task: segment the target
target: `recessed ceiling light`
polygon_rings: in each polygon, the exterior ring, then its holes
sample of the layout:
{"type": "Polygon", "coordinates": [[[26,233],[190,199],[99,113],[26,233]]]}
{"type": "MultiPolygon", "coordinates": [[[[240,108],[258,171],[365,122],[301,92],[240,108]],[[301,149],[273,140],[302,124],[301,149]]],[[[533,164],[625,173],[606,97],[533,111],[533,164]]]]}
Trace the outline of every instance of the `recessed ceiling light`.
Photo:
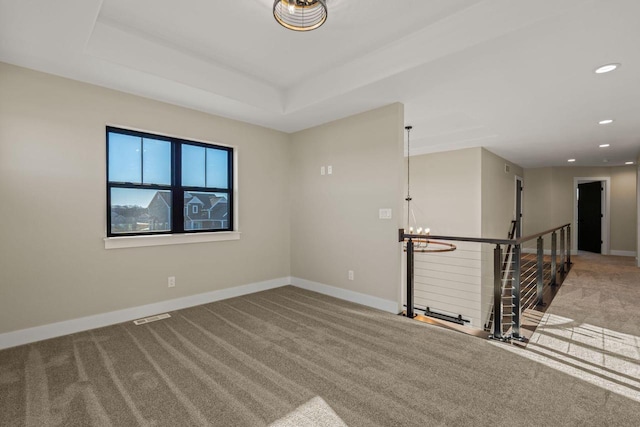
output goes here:
{"type": "Polygon", "coordinates": [[[610,144],[600,144],[599,147],[602,148],[606,148],[610,146],[610,144]]]}
{"type": "Polygon", "coordinates": [[[600,125],[604,125],[613,123],[614,120],[612,119],[606,119],[602,120],[598,122],[600,125]]]}
{"type": "Polygon", "coordinates": [[[610,72],[615,70],[621,66],[621,64],[617,63],[610,63],[612,64],[608,64],[598,67],[595,71],[596,74],[601,74],[610,72]]]}
{"type": "Polygon", "coordinates": [[[567,161],[571,163],[576,161],[576,159],[568,159],[567,161]]]}
{"type": "Polygon", "coordinates": [[[629,161],[624,163],[626,164],[624,165],[631,165],[635,163],[633,161],[629,161]]]}

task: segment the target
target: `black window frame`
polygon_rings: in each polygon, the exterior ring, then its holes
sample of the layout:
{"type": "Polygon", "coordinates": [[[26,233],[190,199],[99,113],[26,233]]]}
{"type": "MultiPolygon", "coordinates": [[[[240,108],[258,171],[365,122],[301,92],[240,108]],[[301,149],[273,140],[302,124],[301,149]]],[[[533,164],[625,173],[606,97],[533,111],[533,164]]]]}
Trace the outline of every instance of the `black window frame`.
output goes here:
{"type": "Polygon", "coordinates": [[[181,138],[155,134],[147,132],[107,126],[105,136],[106,144],[106,181],[107,237],[119,237],[161,235],[209,233],[234,231],[234,160],[235,152],[233,147],[223,146],[215,144],[189,140],[181,138]],[[165,185],[124,182],[111,182],[109,178],[109,133],[114,133],[171,142],[171,185],[165,185]],[[112,233],[111,202],[111,188],[120,188],[158,190],[171,191],[171,230],[163,231],[151,231],[141,232],[137,231],[112,233]],[[227,188],[188,186],[182,186],[182,148],[185,145],[222,150],[227,152],[227,188]],[[223,193],[227,195],[228,211],[227,227],[216,229],[185,229],[184,192],[203,193],[223,193]]]}

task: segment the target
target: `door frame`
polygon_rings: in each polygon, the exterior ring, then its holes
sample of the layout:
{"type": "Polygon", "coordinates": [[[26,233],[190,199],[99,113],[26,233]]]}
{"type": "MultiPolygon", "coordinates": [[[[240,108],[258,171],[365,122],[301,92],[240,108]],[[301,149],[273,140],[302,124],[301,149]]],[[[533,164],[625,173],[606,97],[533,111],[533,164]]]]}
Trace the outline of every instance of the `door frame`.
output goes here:
{"type": "Polygon", "coordinates": [[[601,203],[604,209],[603,216],[601,219],[601,237],[602,243],[601,250],[601,254],[606,255],[610,255],[610,206],[611,202],[610,198],[611,190],[611,177],[574,177],[573,196],[574,216],[572,226],[573,230],[572,235],[572,252],[573,254],[577,253],[578,249],[577,245],[578,241],[578,206],[577,193],[579,184],[588,183],[596,181],[604,182],[604,190],[602,196],[601,203]]]}
{"type": "Polygon", "coordinates": [[[522,236],[523,229],[523,225],[522,221],[524,210],[524,179],[518,175],[514,175],[515,192],[514,203],[514,217],[519,223],[519,229],[516,230],[516,239],[522,236]],[[517,212],[518,206],[518,195],[519,191],[518,186],[518,181],[523,190],[520,193],[520,212],[517,212]],[[522,215],[519,218],[518,215],[522,215]]]}

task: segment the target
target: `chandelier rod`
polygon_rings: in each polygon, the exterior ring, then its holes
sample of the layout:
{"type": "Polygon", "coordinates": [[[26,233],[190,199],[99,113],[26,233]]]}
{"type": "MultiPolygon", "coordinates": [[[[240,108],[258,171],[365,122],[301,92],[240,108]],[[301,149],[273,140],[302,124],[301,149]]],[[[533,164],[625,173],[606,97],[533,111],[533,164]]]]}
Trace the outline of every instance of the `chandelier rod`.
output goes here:
{"type": "Polygon", "coordinates": [[[410,204],[412,199],[410,195],[410,133],[412,129],[412,125],[404,126],[407,133],[407,196],[405,199],[407,202],[407,227],[411,226],[410,225],[410,211],[411,213],[410,204]]]}

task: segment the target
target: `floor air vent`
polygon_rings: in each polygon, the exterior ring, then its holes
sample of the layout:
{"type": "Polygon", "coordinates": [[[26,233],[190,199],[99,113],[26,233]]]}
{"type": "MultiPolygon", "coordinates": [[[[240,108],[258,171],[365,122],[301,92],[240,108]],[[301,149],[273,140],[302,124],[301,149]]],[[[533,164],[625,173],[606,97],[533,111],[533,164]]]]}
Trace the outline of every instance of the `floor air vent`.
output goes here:
{"type": "Polygon", "coordinates": [[[160,320],[172,317],[167,313],[162,313],[164,314],[160,314],[140,319],[132,321],[136,325],[141,325],[160,320]]]}

